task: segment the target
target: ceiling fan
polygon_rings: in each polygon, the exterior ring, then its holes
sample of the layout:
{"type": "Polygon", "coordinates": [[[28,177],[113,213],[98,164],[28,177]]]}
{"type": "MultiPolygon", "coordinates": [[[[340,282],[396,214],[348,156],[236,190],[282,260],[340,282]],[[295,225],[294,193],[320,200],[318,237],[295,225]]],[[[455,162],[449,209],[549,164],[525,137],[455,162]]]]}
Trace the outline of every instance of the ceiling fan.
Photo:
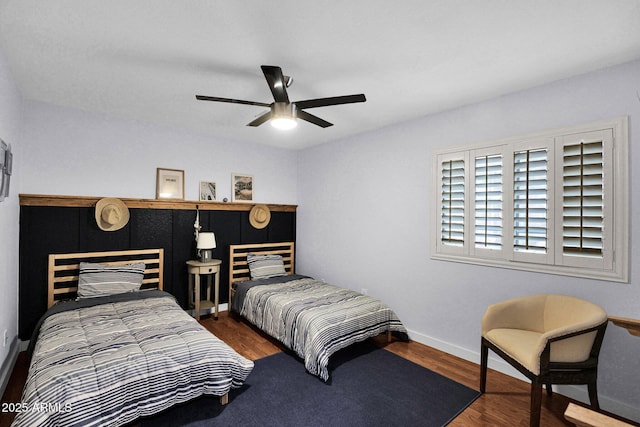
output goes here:
{"type": "Polygon", "coordinates": [[[293,80],[290,76],[284,76],[280,67],[276,66],[261,65],[261,68],[274,98],[274,103],[266,103],[200,95],[196,95],[196,99],[200,100],[242,104],[269,107],[270,111],[266,112],[246,125],[256,127],[270,120],[273,126],[283,129],[288,129],[296,126],[296,117],[324,128],[332,126],[333,124],[303,110],[306,109],[327,106],[362,102],[366,101],[365,95],[361,94],[321,98],[291,102],[290,103],[286,88],[292,84],[293,80]]]}

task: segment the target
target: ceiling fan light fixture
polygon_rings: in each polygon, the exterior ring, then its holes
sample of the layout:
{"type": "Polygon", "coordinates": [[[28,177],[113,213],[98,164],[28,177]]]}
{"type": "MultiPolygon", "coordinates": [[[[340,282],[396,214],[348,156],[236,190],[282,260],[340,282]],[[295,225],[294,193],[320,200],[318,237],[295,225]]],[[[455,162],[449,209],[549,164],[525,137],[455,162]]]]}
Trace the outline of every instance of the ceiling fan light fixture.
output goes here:
{"type": "Polygon", "coordinates": [[[275,102],[272,107],[272,115],[270,121],[271,125],[275,128],[282,130],[289,130],[295,128],[297,125],[295,104],[287,103],[275,102]]]}
{"type": "Polygon", "coordinates": [[[271,125],[275,128],[279,129],[280,130],[289,130],[294,128],[297,126],[297,122],[295,118],[289,117],[277,117],[279,118],[274,118],[270,120],[271,125]]]}

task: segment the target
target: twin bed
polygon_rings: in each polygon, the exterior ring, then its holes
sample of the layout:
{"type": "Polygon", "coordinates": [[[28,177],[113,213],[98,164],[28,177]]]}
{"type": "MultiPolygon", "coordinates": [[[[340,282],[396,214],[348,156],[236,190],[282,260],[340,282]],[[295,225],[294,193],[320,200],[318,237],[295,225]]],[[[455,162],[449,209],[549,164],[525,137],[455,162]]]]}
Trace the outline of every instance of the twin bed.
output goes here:
{"type": "Polygon", "coordinates": [[[337,351],[350,345],[382,333],[393,334],[402,339],[408,339],[407,331],[395,312],[381,301],[354,291],[338,287],[294,272],[294,242],[278,243],[230,245],[230,255],[229,292],[231,309],[268,334],[278,340],[304,360],[306,370],[326,381],[329,377],[328,366],[330,356],[337,351]]]}
{"type": "Polygon", "coordinates": [[[123,425],[141,417],[152,415],[179,403],[204,395],[220,396],[222,405],[227,403],[229,389],[240,387],[253,369],[253,362],[239,355],[230,347],[205,329],[179,306],[173,296],[163,291],[163,249],[124,251],[49,255],[49,309],[37,326],[30,343],[31,363],[19,410],[13,426],[50,426],[123,425]],[[54,302],[77,295],[77,300],[54,302]]]}
{"type": "MultiPolygon", "coordinates": [[[[14,426],[51,425],[123,425],[202,395],[220,396],[221,404],[227,404],[229,389],[241,387],[253,369],[253,364],[205,329],[182,309],[171,295],[163,291],[163,249],[49,255],[49,310],[37,325],[28,351],[33,354],[20,410],[14,421],[14,426]]],[[[306,370],[326,381],[329,377],[327,365],[331,354],[351,344],[385,332],[407,339],[407,332],[395,313],[387,306],[378,300],[304,276],[294,274],[294,243],[230,245],[229,308],[283,343],[305,361],[306,370]]]]}

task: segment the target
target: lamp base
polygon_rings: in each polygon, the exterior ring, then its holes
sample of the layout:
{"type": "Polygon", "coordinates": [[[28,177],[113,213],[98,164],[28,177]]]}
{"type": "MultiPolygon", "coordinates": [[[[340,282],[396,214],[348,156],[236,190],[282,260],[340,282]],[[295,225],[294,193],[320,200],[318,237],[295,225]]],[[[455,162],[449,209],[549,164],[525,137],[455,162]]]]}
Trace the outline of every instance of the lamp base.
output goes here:
{"type": "Polygon", "coordinates": [[[199,250],[200,262],[204,263],[212,261],[213,250],[209,249],[201,249],[199,250]]]}

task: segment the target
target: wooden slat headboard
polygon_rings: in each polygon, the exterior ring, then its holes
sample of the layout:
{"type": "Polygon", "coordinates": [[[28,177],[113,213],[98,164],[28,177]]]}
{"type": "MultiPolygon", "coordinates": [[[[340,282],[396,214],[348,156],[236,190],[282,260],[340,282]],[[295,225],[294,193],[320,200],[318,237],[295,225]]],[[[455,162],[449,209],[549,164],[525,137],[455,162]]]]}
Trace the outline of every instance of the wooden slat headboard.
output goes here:
{"type": "Polygon", "coordinates": [[[230,245],[229,256],[229,308],[231,305],[231,301],[233,294],[233,283],[249,280],[250,274],[247,262],[247,254],[252,253],[257,255],[276,254],[281,255],[283,259],[285,270],[288,274],[294,274],[295,263],[294,260],[294,242],[282,242],[278,243],[267,243],[230,245]]]}
{"type": "Polygon", "coordinates": [[[58,300],[71,298],[76,296],[79,274],[79,262],[92,262],[107,265],[123,265],[143,261],[145,265],[145,273],[141,289],[163,289],[164,251],[161,247],[160,249],[151,249],[116,251],[95,252],[56,254],[50,254],[48,264],[48,307],[53,306],[58,300]]]}

